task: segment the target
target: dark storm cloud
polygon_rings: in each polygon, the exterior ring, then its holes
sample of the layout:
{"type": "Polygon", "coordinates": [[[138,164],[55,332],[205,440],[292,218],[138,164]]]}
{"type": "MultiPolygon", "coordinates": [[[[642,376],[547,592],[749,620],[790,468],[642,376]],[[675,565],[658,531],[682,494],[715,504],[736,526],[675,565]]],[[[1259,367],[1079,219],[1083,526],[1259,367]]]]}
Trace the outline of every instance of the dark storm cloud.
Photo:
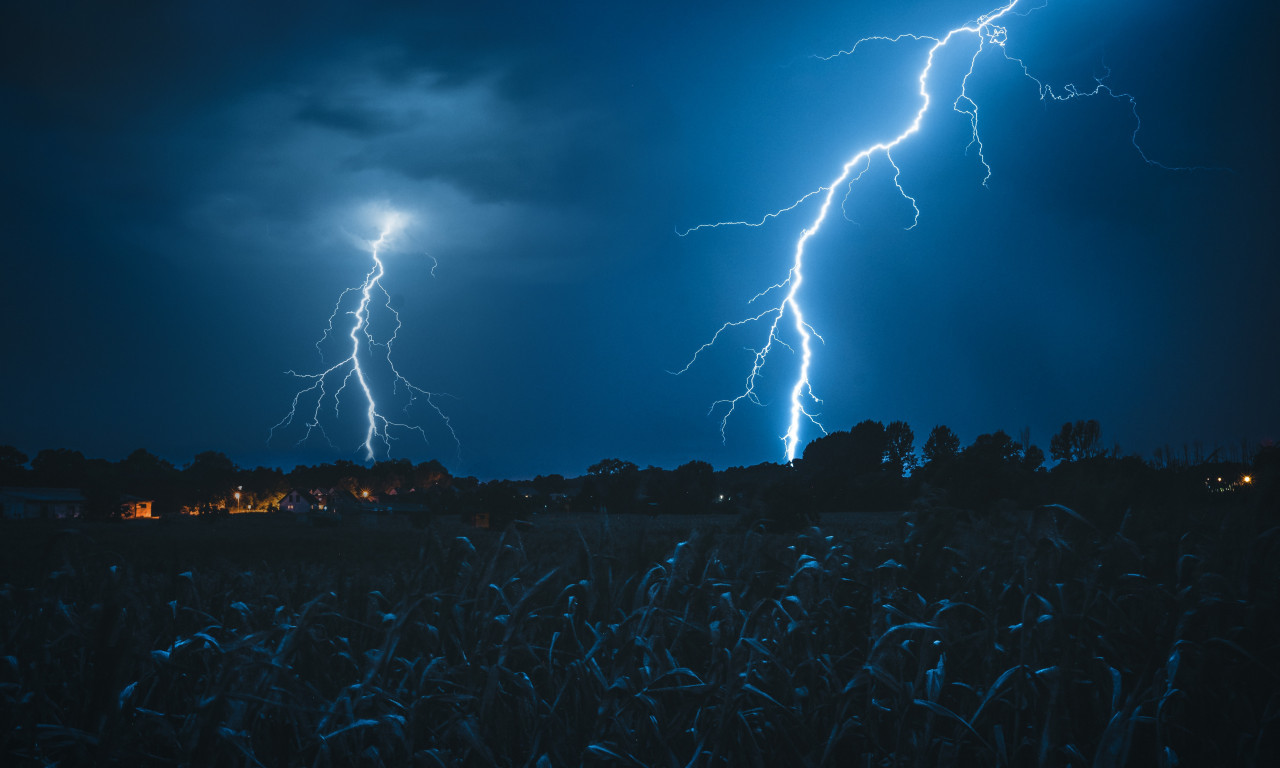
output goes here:
{"type": "MultiPolygon", "coordinates": [[[[564,79],[537,61],[533,45],[554,46],[556,40],[526,35],[540,26],[518,12],[483,12],[458,8],[439,13],[396,3],[360,12],[339,4],[306,5],[289,11],[232,5],[222,8],[145,6],[128,15],[97,10],[66,16],[31,6],[10,30],[26,28],[28,34],[8,48],[4,84],[16,97],[9,117],[16,129],[42,138],[49,150],[22,158],[27,176],[40,185],[53,176],[63,180],[53,192],[75,208],[101,210],[127,201],[134,215],[104,216],[96,236],[111,238],[113,230],[139,227],[139,213],[148,212],[140,237],[171,248],[174,226],[217,229],[310,250],[323,220],[366,198],[411,197],[443,222],[440,243],[461,243],[477,208],[488,208],[490,238],[564,218],[547,206],[583,197],[572,169],[601,164],[596,136],[603,119],[588,106],[549,103],[548,94],[562,90],[564,79]]],[[[471,242],[469,248],[492,251],[495,243],[471,242]]]]}
{"type": "Polygon", "coordinates": [[[300,120],[347,133],[357,138],[372,139],[402,130],[405,126],[404,121],[384,112],[361,105],[337,105],[317,97],[309,100],[298,109],[297,116],[300,120]]]}
{"type": "Polygon", "coordinates": [[[357,143],[343,158],[343,167],[353,173],[373,169],[398,173],[415,180],[441,180],[454,185],[483,202],[522,200],[554,201],[580,197],[574,168],[585,164],[580,158],[599,154],[598,135],[609,130],[608,121],[585,105],[554,108],[505,97],[496,77],[474,78],[462,83],[450,82],[433,71],[419,71],[415,77],[386,78],[374,67],[358,61],[339,62],[342,77],[317,77],[297,112],[298,120],[342,133],[357,143]]]}

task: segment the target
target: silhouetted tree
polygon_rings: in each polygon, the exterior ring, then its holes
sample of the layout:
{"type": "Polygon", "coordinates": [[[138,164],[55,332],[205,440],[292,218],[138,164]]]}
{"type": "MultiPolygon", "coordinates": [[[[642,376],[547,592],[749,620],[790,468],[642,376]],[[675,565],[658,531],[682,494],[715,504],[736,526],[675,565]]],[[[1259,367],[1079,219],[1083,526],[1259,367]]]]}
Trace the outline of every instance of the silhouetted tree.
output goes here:
{"type": "Polygon", "coordinates": [[[187,498],[185,503],[199,507],[225,508],[236,484],[237,467],[224,453],[213,451],[206,451],[196,455],[191,463],[181,472],[187,498]]]}
{"type": "Polygon", "coordinates": [[[955,458],[952,469],[947,478],[948,494],[953,504],[960,507],[977,510],[986,510],[998,499],[1020,500],[1026,488],[1031,472],[1026,467],[1019,444],[1002,430],[994,433],[981,434],[955,458]]]}
{"type": "Polygon", "coordinates": [[[950,482],[954,463],[959,454],[960,444],[958,436],[946,425],[937,425],[931,431],[922,448],[923,463],[913,477],[933,487],[946,487],[950,482]]]}
{"type": "Polygon", "coordinates": [[[351,490],[358,496],[365,490],[369,490],[372,494],[379,495],[395,492],[408,492],[413,486],[414,466],[409,460],[404,459],[377,461],[363,473],[363,482],[357,483],[362,486],[351,490]]]}
{"type": "Polygon", "coordinates": [[[25,485],[29,478],[29,472],[25,465],[28,460],[28,456],[13,446],[3,444],[0,448],[0,486],[14,486],[25,485]]]}
{"type": "Polygon", "coordinates": [[[876,472],[881,469],[888,446],[888,439],[882,422],[867,420],[856,425],[848,431],[837,431],[816,439],[807,445],[802,455],[801,466],[806,473],[817,476],[835,472],[848,476],[876,472]]]}
{"type": "Polygon", "coordinates": [[[588,473],[594,476],[601,477],[608,477],[637,471],[638,467],[634,463],[614,458],[606,458],[592,465],[588,469],[588,473]]]}
{"type": "Polygon", "coordinates": [[[631,462],[618,459],[604,459],[588,468],[588,472],[595,487],[596,511],[601,503],[611,513],[626,513],[635,511],[637,495],[640,485],[640,474],[637,465],[631,462]]]}
{"type": "Polygon", "coordinates": [[[1254,486],[1255,500],[1255,508],[1265,515],[1273,525],[1280,516],[1280,446],[1272,445],[1262,445],[1252,452],[1251,482],[1254,486]]]}
{"type": "Polygon", "coordinates": [[[290,488],[289,481],[280,469],[260,466],[251,470],[241,470],[236,477],[236,486],[244,488],[240,506],[247,509],[264,509],[271,505],[277,505],[290,488]]]}
{"type": "Polygon", "coordinates": [[[1059,433],[1050,438],[1050,455],[1056,461],[1063,462],[1072,460],[1073,426],[1071,422],[1064,423],[1059,433]]]}
{"type": "Polygon", "coordinates": [[[1050,439],[1050,454],[1053,459],[1060,462],[1073,461],[1094,457],[1102,454],[1100,423],[1096,420],[1091,419],[1064,423],[1059,433],[1050,439]]]}
{"type": "Polygon", "coordinates": [[[1032,444],[1025,447],[1023,454],[1023,464],[1025,469],[1032,472],[1038,469],[1043,465],[1045,458],[1044,451],[1037,446],[1032,444]]]}
{"type": "Polygon", "coordinates": [[[79,486],[86,499],[84,512],[86,517],[101,519],[117,518],[120,514],[120,501],[125,492],[125,487],[117,465],[103,459],[96,458],[85,460],[85,476],[79,486]]]}
{"type": "Polygon", "coordinates": [[[899,507],[906,503],[908,486],[901,477],[902,465],[885,461],[890,451],[889,434],[881,422],[866,419],[847,432],[835,432],[813,441],[806,448],[802,459],[797,465],[799,480],[806,485],[807,493],[819,511],[885,509],[899,507]]]}
{"type": "Polygon", "coordinates": [[[1205,477],[1200,470],[1176,469],[1158,470],[1137,457],[1116,458],[1099,455],[1092,457],[1058,463],[1045,477],[1045,500],[1065,505],[1091,521],[1103,530],[1117,530],[1128,512],[1157,528],[1166,523],[1177,526],[1186,524],[1187,516],[1193,510],[1202,511],[1210,496],[1204,484],[1205,477]]]}
{"type": "Polygon", "coordinates": [[[994,433],[986,434],[980,434],[971,445],[964,450],[961,454],[973,458],[977,458],[984,464],[990,465],[1015,463],[1021,456],[1021,448],[1010,436],[1000,429],[994,433]]]}
{"type": "Polygon", "coordinates": [[[172,463],[139,447],[120,462],[120,469],[124,477],[130,482],[135,482],[141,485],[152,483],[164,478],[171,478],[177,471],[172,463]]]}
{"type": "Polygon", "coordinates": [[[922,449],[926,467],[936,463],[943,463],[955,458],[959,454],[960,444],[958,436],[948,427],[944,425],[937,425],[931,431],[922,449]]]}
{"type": "Polygon", "coordinates": [[[119,463],[118,470],[125,493],[150,499],[154,502],[153,513],[161,515],[174,512],[181,506],[182,493],[180,472],[172,463],[143,449],[139,448],[119,463]]]}
{"type": "Polygon", "coordinates": [[[581,480],[576,493],[572,496],[569,502],[569,510],[576,513],[599,513],[604,505],[603,494],[603,483],[595,477],[588,475],[581,480]]]}
{"type": "Polygon", "coordinates": [[[72,488],[82,488],[88,478],[88,463],[81,451],[66,449],[46,449],[38,452],[31,462],[31,481],[36,486],[72,488]]]}
{"type": "Polygon", "coordinates": [[[538,475],[533,479],[532,484],[535,490],[541,495],[545,497],[559,493],[564,493],[566,486],[566,481],[562,474],[552,474],[550,475],[538,475]]]}
{"type": "Polygon", "coordinates": [[[904,421],[891,421],[885,430],[887,445],[885,453],[885,462],[902,476],[909,475],[916,465],[917,461],[914,449],[914,435],[909,425],[904,421]]]}
{"type": "Polygon", "coordinates": [[[725,497],[725,503],[717,507],[723,512],[750,514],[751,510],[761,504],[765,491],[780,480],[790,475],[796,468],[771,462],[764,462],[750,467],[731,467],[718,473],[718,484],[720,491],[725,497]]]}
{"type": "Polygon", "coordinates": [[[1036,446],[1031,441],[1031,430],[1029,426],[1024,426],[1020,431],[1018,442],[1022,451],[1022,457],[1024,468],[1032,473],[1043,465],[1045,457],[1043,450],[1036,446]]]}
{"type": "Polygon", "coordinates": [[[656,487],[653,493],[661,511],[678,514],[692,514],[708,512],[712,506],[716,490],[716,482],[714,469],[709,463],[695,460],[680,466],[670,472],[663,472],[656,476],[656,487]]]}
{"type": "Polygon", "coordinates": [[[850,448],[850,470],[855,474],[868,474],[881,470],[889,447],[888,436],[884,426],[880,421],[865,420],[853,426],[850,432],[851,437],[850,448]]]}
{"type": "Polygon", "coordinates": [[[364,466],[349,460],[338,460],[333,463],[333,481],[326,486],[343,490],[358,496],[368,483],[368,470],[364,466]]]}
{"type": "Polygon", "coordinates": [[[452,479],[448,470],[438,461],[433,459],[419,464],[414,467],[412,475],[412,488],[421,491],[440,485],[449,485],[452,479]]]}

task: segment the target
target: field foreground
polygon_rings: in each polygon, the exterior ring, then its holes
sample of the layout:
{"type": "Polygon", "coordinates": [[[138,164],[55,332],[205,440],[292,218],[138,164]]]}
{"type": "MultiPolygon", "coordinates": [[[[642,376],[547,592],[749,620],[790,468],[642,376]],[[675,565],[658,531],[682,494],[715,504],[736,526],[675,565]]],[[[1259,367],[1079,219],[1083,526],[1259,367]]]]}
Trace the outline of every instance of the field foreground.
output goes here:
{"type": "Polygon", "coordinates": [[[795,535],[739,530],[732,518],[539,518],[531,528],[491,534],[439,520],[422,532],[310,527],[271,517],[52,526],[5,524],[0,531],[0,761],[10,765],[412,765],[439,766],[695,765],[1271,765],[1280,747],[1280,532],[1275,519],[1243,506],[1183,519],[1128,519],[1110,531],[1065,508],[971,516],[945,509],[834,518],[795,535]]]}

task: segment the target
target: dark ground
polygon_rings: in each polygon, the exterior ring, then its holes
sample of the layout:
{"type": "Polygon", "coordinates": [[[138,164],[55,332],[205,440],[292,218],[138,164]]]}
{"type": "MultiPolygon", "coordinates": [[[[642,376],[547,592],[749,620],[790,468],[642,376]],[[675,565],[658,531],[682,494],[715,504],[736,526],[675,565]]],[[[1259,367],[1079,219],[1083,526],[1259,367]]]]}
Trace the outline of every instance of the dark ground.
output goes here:
{"type": "Polygon", "coordinates": [[[450,518],[424,529],[374,530],[348,524],[317,527],[269,516],[51,525],[6,523],[0,530],[0,753],[13,765],[895,765],[1271,765],[1279,738],[1280,527],[1253,506],[1224,504],[1190,517],[1129,516],[1113,527],[1064,509],[971,514],[923,505],[907,513],[827,515],[819,527],[779,535],[747,530],[732,517],[549,516],[508,532],[476,531],[450,518]]]}

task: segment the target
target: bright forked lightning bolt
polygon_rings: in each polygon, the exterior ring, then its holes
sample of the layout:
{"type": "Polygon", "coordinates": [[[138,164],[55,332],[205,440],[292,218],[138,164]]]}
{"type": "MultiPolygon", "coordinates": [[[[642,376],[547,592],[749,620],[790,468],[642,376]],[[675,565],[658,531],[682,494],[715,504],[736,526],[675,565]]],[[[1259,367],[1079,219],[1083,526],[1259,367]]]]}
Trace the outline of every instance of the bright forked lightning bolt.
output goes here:
{"type": "Polygon", "coordinates": [[[390,374],[393,396],[398,395],[402,386],[407,397],[404,412],[420,398],[424,400],[442,421],[458,446],[458,439],[448,417],[434,400],[438,395],[413,385],[397,368],[392,355],[394,343],[402,326],[401,320],[383,283],[386,272],[380,253],[406,221],[404,216],[393,212],[384,217],[379,237],[369,244],[373,263],[362,285],[345,289],[339,296],[322,337],[315,346],[324,360],[322,345],[334,335],[334,324],[342,313],[351,318],[346,336],[350,343],[348,356],[318,373],[299,373],[291,369],[286,373],[312,383],[295,393],[289,413],[270,430],[274,436],[275,430],[292,424],[305,397],[314,396],[314,405],[299,444],[304,442],[317,430],[333,445],[321,423],[321,414],[328,396],[327,386],[334,378],[342,381],[332,394],[334,417],[338,416],[343,393],[353,381],[362,400],[365,421],[364,438],[359,446],[368,461],[376,460],[375,442],[383,444],[385,456],[390,454],[393,429],[416,432],[426,441],[427,435],[422,426],[392,420],[380,410],[375,397],[372,366],[380,366],[390,374]],[[385,309],[393,321],[393,327],[385,341],[379,341],[370,327],[374,312],[385,309]],[[351,293],[358,294],[355,308],[342,312],[343,300],[351,293]],[[375,356],[376,348],[383,351],[375,356]]]}
{"type": "Polygon", "coordinates": [[[794,351],[799,346],[799,366],[790,394],[790,420],[783,441],[786,462],[794,461],[799,447],[802,422],[807,421],[826,433],[811,407],[822,402],[814,393],[809,377],[813,339],[823,340],[805,318],[798,296],[805,279],[803,270],[806,244],[821,230],[839,190],[852,187],[869,169],[873,159],[882,156],[894,170],[893,183],[898,192],[912,207],[915,214],[908,231],[918,224],[921,209],[900,183],[900,170],[892,151],[919,131],[933,100],[928,86],[936,54],[953,43],[972,46],[967,69],[959,80],[959,93],[951,108],[968,119],[971,137],[965,152],[973,149],[983,170],[982,185],[986,186],[992,174],[979,131],[979,106],[967,91],[980,54],[991,48],[1020,67],[1023,75],[1037,84],[1042,101],[1069,101],[1078,97],[1105,96],[1128,103],[1135,123],[1130,140],[1145,163],[1169,170],[1195,170],[1166,166],[1149,158],[1136,139],[1142,127],[1133,95],[1114,91],[1107,83],[1107,76],[1096,78],[1092,89],[1081,89],[1070,83],[1059,92],[1032,75],[1026,64],[1006,51],[1007,29],[998,23],[1007,15],[1023,15],[1014,10],[1021,0],[1014,0],[968,23],[950,30],[940,36],[905,34],[892,37],[876,36],[860,39],[850,48],[823,59],[854,54],[861,45],[877,42],[896,44],[905,41],[929,44],[918,76],[920,105],[913,119],[896,135],[860,149],[845,162],[839,175],[828,184],[803,195],[793,203],[753,221],[728,221],[699,225],[677,233],[681,238],[695,231],[728,226],[760,227],[816,197],[822,201],[811,223],[801,231],[796,242],[791,265],[784,279],[753,296],[750,304],[776,291],[785,291],[779,303],[752,316],[723,324],[707,343],[698,348],[683,369],[671,372],[678,375],[690,369],[704,351],[716,344],[724,334],[750,324],[765,323],[768,329],[761,346],[751,350],[755,355],[741,394],[713,402],[709,414],[723,407],[720,430],[724,441],[728,420],[742,401],[763,406],[755,387],[775,343],[794,351]],[[786,343],[781,336],[788,318],[800,342],[796,345],[786,343]]]}

